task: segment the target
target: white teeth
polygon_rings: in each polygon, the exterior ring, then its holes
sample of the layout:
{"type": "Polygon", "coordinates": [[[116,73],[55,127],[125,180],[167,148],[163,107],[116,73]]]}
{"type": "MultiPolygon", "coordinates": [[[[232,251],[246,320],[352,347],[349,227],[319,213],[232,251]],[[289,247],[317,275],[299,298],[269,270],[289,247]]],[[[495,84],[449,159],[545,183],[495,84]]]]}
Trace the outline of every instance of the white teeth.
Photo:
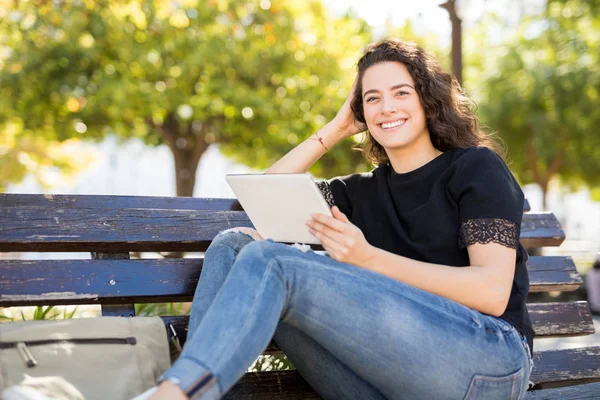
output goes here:
{"type": "Polygon", "coordinates": [[[403,125],[406,121],[406,119],[402,119],[391,123],[385,123],[381,124],[382,128],[387,129],[392,128],[403,125]]]}

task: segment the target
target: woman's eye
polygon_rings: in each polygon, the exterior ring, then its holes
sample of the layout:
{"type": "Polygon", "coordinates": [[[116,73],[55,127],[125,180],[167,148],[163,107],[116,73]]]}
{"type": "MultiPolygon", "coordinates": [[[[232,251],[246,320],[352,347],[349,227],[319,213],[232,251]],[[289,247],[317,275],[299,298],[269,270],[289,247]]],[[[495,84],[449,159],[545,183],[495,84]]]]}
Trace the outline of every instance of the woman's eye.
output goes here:
{"type": "Polygon", "coordinates": [[[397,92],[398,97],[399,96],[403,96],[409,94],[408,92],[404,91],[401,91],[397,92]]]}
{"type": "Polygon", "coordinates": [[[368,97],[366,100],[366,102],[372,102],[370,101],[375,100],[378,98],[374,97],[368,97]]]}

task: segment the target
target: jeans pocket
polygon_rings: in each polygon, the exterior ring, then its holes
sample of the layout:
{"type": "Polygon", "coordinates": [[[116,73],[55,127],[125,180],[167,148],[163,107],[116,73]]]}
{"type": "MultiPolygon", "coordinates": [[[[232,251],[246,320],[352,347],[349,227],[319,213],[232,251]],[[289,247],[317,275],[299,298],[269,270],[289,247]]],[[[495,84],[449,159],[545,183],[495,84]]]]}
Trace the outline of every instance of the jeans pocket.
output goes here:
{"type": "Polygon", "coordinates": [[[524,369],[521,368],[515,372],[505,376],[495,376],[475,375],[472,379],[468,390],[463,400],[514,400],[519,399],[523,387],[524,369]]]}

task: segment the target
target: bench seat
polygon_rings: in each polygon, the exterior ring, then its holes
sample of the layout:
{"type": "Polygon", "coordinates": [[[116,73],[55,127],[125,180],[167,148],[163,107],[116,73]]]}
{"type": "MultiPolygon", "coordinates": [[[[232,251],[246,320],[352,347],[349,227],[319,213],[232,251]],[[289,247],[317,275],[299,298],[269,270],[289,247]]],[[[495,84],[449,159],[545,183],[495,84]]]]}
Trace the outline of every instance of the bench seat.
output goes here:
{"type": "MultiPolygon", "coordinates": [[[[134,315],[134,303],[186,302],[191,300],[202,268],[202,258],[130,259],[130,252],[203,252],[219,231],[237,226],[253,226],[236,200],[129,196],[93,196],[0,194],[0,252],[40,252],[90,252],[92,259],[70,260],[46,260],[10,259],[0,260],[0,307],[32,305],[101,304],[104,315],[134,315]]],[[[588,384],[600,380],[600,346],[580,349],[554,350],[534,352],[535,365],[532,377],[537,389],[527,394],[527,399],[566,398],[600,398],[600,384],[588,384]],[[542,397],[556,392],[560,397],[542,397]],[[592,397],[584,397],[590,393],[599,393],[592,397]]],[[[527,303],[536,337],[568,337],[595,333],[589,306],[585,301],[546,303],[527,303]]],[[[318,397],[296,371],[248,373],[224,398],[233,399],[310,399],[318,397]]],[[[583,284],[571,257],[532,256],[527,262],[531,292],[574,291],[583,284]]],[[[553,213],[526,213],[521,226],[521,243],[528,248],[560,245],[566,236],[553,213]]],[[[181,339],[185,341],[188,316],[163,316],[164,323],[172,325],[181,339]]],[[[265,354],[282,354],[273,341],[265,350],[265,354]]]]}

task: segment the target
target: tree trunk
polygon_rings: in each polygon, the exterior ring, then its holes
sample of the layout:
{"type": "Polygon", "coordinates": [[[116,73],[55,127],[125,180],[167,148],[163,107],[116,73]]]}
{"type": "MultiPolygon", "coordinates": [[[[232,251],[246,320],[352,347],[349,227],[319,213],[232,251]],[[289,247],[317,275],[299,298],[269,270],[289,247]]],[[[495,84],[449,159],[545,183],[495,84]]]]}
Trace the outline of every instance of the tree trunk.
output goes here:
{"type": "Polygon", "coordinates": [[[542,197],[543,195],[542,202],[543,211],[547,211],[547,203],[548,185],[548,181],[544,181],[546,182],[538,182],[539,185],[542,191],[542,197]]]}
{"type": "MultiPolygon", "coordinates": [[[[196,173],[200,158],[209,146],[204,139],[205,131],[205,126],[202,127],[199,132],[193,132],[190,124],[186,127],[182,126],[173,114],[169,114],[161,125],[154,124],[151,120],[147,120],[147,123],[158,132],[169,147],[173,155],[175,167],[176,195],[179,197],[192,197],[196,181],[196,173]]],[[[166,258],[183,258],[184,252],[169,252],[167,253],[159,253],[166,258]]]]}
{"type": "Polygon", "coordinates": [[[452,64],[452,70],[453,74],[461,86],[463,82],[462,75],[462,22],[456,11],[455,4],[455,0],[448,0],[447,2],[439,5],[440,7],[445,9],[448,11],[452,26],[452,48],[451,52],[452,64]]]}
{"type": "Polygon", "coordinates": [[[543,195],[543,211],[547,211],[547,196],[549,184],[551,180],[559,171],[562,164],[564,151],[558,150],[552,159],[549,165],[545,170],[545,174],[541,171],[538,165],[538,155],[533,142],[533,131],[530,127],[530,134],[528,144],[528,160],[533,176],[534,180],[541,188],[543,195]]]}
{"type": "Polygon", "coordinates": [[[206,127],[205,123],[199,132],[194,133],[190,124],[183,126],[177,120],[173,114],[169,114],[165,119],[162,125],[157,125],[151,122],[152,127],[159,132],[164,141],[169,147],[173,155],[175,168],[176,195],[182,197],[192,197],[196,181],[196,172],[201,157],[208,147],[208,145],[204,139],[206,127]]]}
{"type": "Polygon", "coordinates": [[[193,149],[182,149],[176,148],[171,150],[174,157],[176,180],[176,195],[179,197],[192,197],[195,185],[196,177],[196,173],[201,154],[197,155],[193,149]]]}

